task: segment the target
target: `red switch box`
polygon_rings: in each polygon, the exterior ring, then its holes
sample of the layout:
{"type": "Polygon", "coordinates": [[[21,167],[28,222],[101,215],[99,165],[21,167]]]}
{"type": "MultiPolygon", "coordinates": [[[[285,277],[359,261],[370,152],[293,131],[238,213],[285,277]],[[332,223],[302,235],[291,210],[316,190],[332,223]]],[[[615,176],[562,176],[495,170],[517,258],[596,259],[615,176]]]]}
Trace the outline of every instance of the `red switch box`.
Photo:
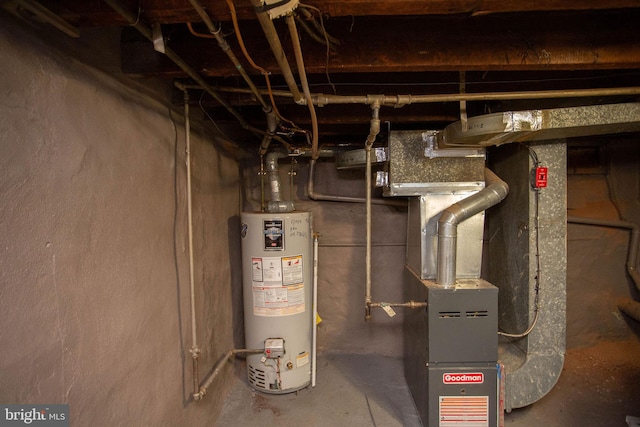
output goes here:
{"type": "Polygon", "coordinates": [[[547,186],[548,174],[548,168],[546,167],[537,167],[535,170],[534,183],[534,187],[537,188],[546,188],[547,186]]]}

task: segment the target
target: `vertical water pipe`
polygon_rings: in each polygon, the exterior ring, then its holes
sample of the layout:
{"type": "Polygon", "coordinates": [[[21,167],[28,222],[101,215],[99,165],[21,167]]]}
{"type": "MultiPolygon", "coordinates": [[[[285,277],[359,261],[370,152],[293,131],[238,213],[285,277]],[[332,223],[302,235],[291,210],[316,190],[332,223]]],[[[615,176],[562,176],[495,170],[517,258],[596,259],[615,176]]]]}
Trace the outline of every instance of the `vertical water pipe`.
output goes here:
{"type": "Polygon", "coordinates": [[[372,105],[372,116],[370,124],[370,131],[365,143],[366,165],[366,249],[365,262],[366,266],[365,295],[365,320],[371,319],[371,304],[372,300],[371,291],[371,236],[372,232],[371,193],[371,186],[372,182],[371,177],[372,170],[371,159],[371,149],[380,129],[380,124],[379,115],[380,103],[376,101],[372,105]]]}
{"type": "Polygon", "coordinates": [[[190,295],[191,315],[192,348],[188,351],[191,353],[193,364],[193,376],[194,394],[199,391],[198,367],[198,359],[200,352],[197,342],[197,327],[195,307],[195,287],[194,272],[193,249],[193,231],[192,208],[191,166],[190,128],[189,109],[189,97],[188,90],[184,89],[184,96],[185,134],[185,153],[186,173],[187,195],[188,244],[189,272],[190,295]]]}
{"type": "Polygon", "coordinates": [[[318,243],[319,233],[313,233],[313,295],[312,299],[313,311],[312,343],[312,367],[311,386],[316,387],[317,359],[317,312],[318,314],[317,306],[318,296],[317,298],[318,290],[318,276],[317,272],[318,266],[318,243]]]}

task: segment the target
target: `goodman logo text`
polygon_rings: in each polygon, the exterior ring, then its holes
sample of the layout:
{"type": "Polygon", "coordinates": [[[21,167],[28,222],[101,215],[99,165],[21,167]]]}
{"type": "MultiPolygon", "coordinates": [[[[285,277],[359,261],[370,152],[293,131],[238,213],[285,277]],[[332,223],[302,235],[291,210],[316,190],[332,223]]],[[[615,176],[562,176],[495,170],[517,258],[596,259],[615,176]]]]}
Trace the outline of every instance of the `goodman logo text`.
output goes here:
{"type": "Polygon", "coordinates": [[[484,381],[484,374],[480,372],[475,373],[443,373],[443,384],[482,384],[484,381]]]}

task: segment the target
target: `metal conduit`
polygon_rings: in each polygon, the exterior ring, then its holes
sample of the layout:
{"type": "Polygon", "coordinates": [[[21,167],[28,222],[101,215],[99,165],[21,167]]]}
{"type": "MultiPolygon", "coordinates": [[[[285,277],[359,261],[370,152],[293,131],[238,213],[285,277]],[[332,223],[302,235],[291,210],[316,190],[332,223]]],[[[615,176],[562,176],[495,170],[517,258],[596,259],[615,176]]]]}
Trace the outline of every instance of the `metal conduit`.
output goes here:
{"type": "Polygon", "coordinates": [[[278,35],[274,25],[265,12],[258,12],[262,5],[260,0],[251,0],[252,5],[256,11],[256,15],[280,69],[290,91],[289,95],[294,97],[294,101],[298,104],[304,104],[305,100],[299,90],[292,71],[282,46],[278,35]]]}
{"type": "Polygon", "coordinates": [[[486,188],[452,205],[443,211],[438,221],[437,277],[435,282],[445,287],[449,287],[455,284],[456,276],[457,227],[459,223],[497,204],[505,198],[509,190],[507,183],[502,180],[489,169],[485,169],[486,188]]]}
{"type": "MultiPolygon", "coordinates": [[[[171,48],[165,47],[165,55],[170,59],[202,88],[206,91],[218,102],[237,119],[243,128],[252,132],[263,134],[264,132],[254,128],[248,124],[242,116],[223,98],[192,68],[178,55],[171,49],[171,48]]],[[[135,15],[128,11],[116,0],[104,0],[107,4],[124,18],[128,23],[142,34],[146,38],[153,43],[153,38],[151,29],[139,21],[135,15]]]]}
{"type": "Polygon", "coordinates": [[[223,52],[227,55],[243,78],[262,106],[263,110],[267,113],[271,112],[272,108],[264,99],[251,79],[248,75],[239,61],[224,38],[220,33],[222,29],[214,27],[216,26],[211,20],[207,13],[200,4],[198,0],[188,0],[205,23],[210,32],[215,38],[223,52]]]}

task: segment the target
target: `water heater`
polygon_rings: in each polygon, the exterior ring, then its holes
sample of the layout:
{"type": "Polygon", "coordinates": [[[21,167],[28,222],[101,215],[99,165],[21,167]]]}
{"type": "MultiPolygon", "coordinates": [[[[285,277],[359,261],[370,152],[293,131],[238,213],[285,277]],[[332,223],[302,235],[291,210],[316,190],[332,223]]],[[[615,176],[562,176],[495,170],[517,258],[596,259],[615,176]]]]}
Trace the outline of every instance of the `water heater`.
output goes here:
{"type": "Polygon", "coordinates": [[[246,348],[264,349],[264,353],[247,356],[248,383],[254,388],[262,392],[278,394],[293,392],[311,384],[313,310],[312,303],[313,250],[311,212],[292,212],[288,213],[242,213],[242,251],[245,334],[246,348]]]}

